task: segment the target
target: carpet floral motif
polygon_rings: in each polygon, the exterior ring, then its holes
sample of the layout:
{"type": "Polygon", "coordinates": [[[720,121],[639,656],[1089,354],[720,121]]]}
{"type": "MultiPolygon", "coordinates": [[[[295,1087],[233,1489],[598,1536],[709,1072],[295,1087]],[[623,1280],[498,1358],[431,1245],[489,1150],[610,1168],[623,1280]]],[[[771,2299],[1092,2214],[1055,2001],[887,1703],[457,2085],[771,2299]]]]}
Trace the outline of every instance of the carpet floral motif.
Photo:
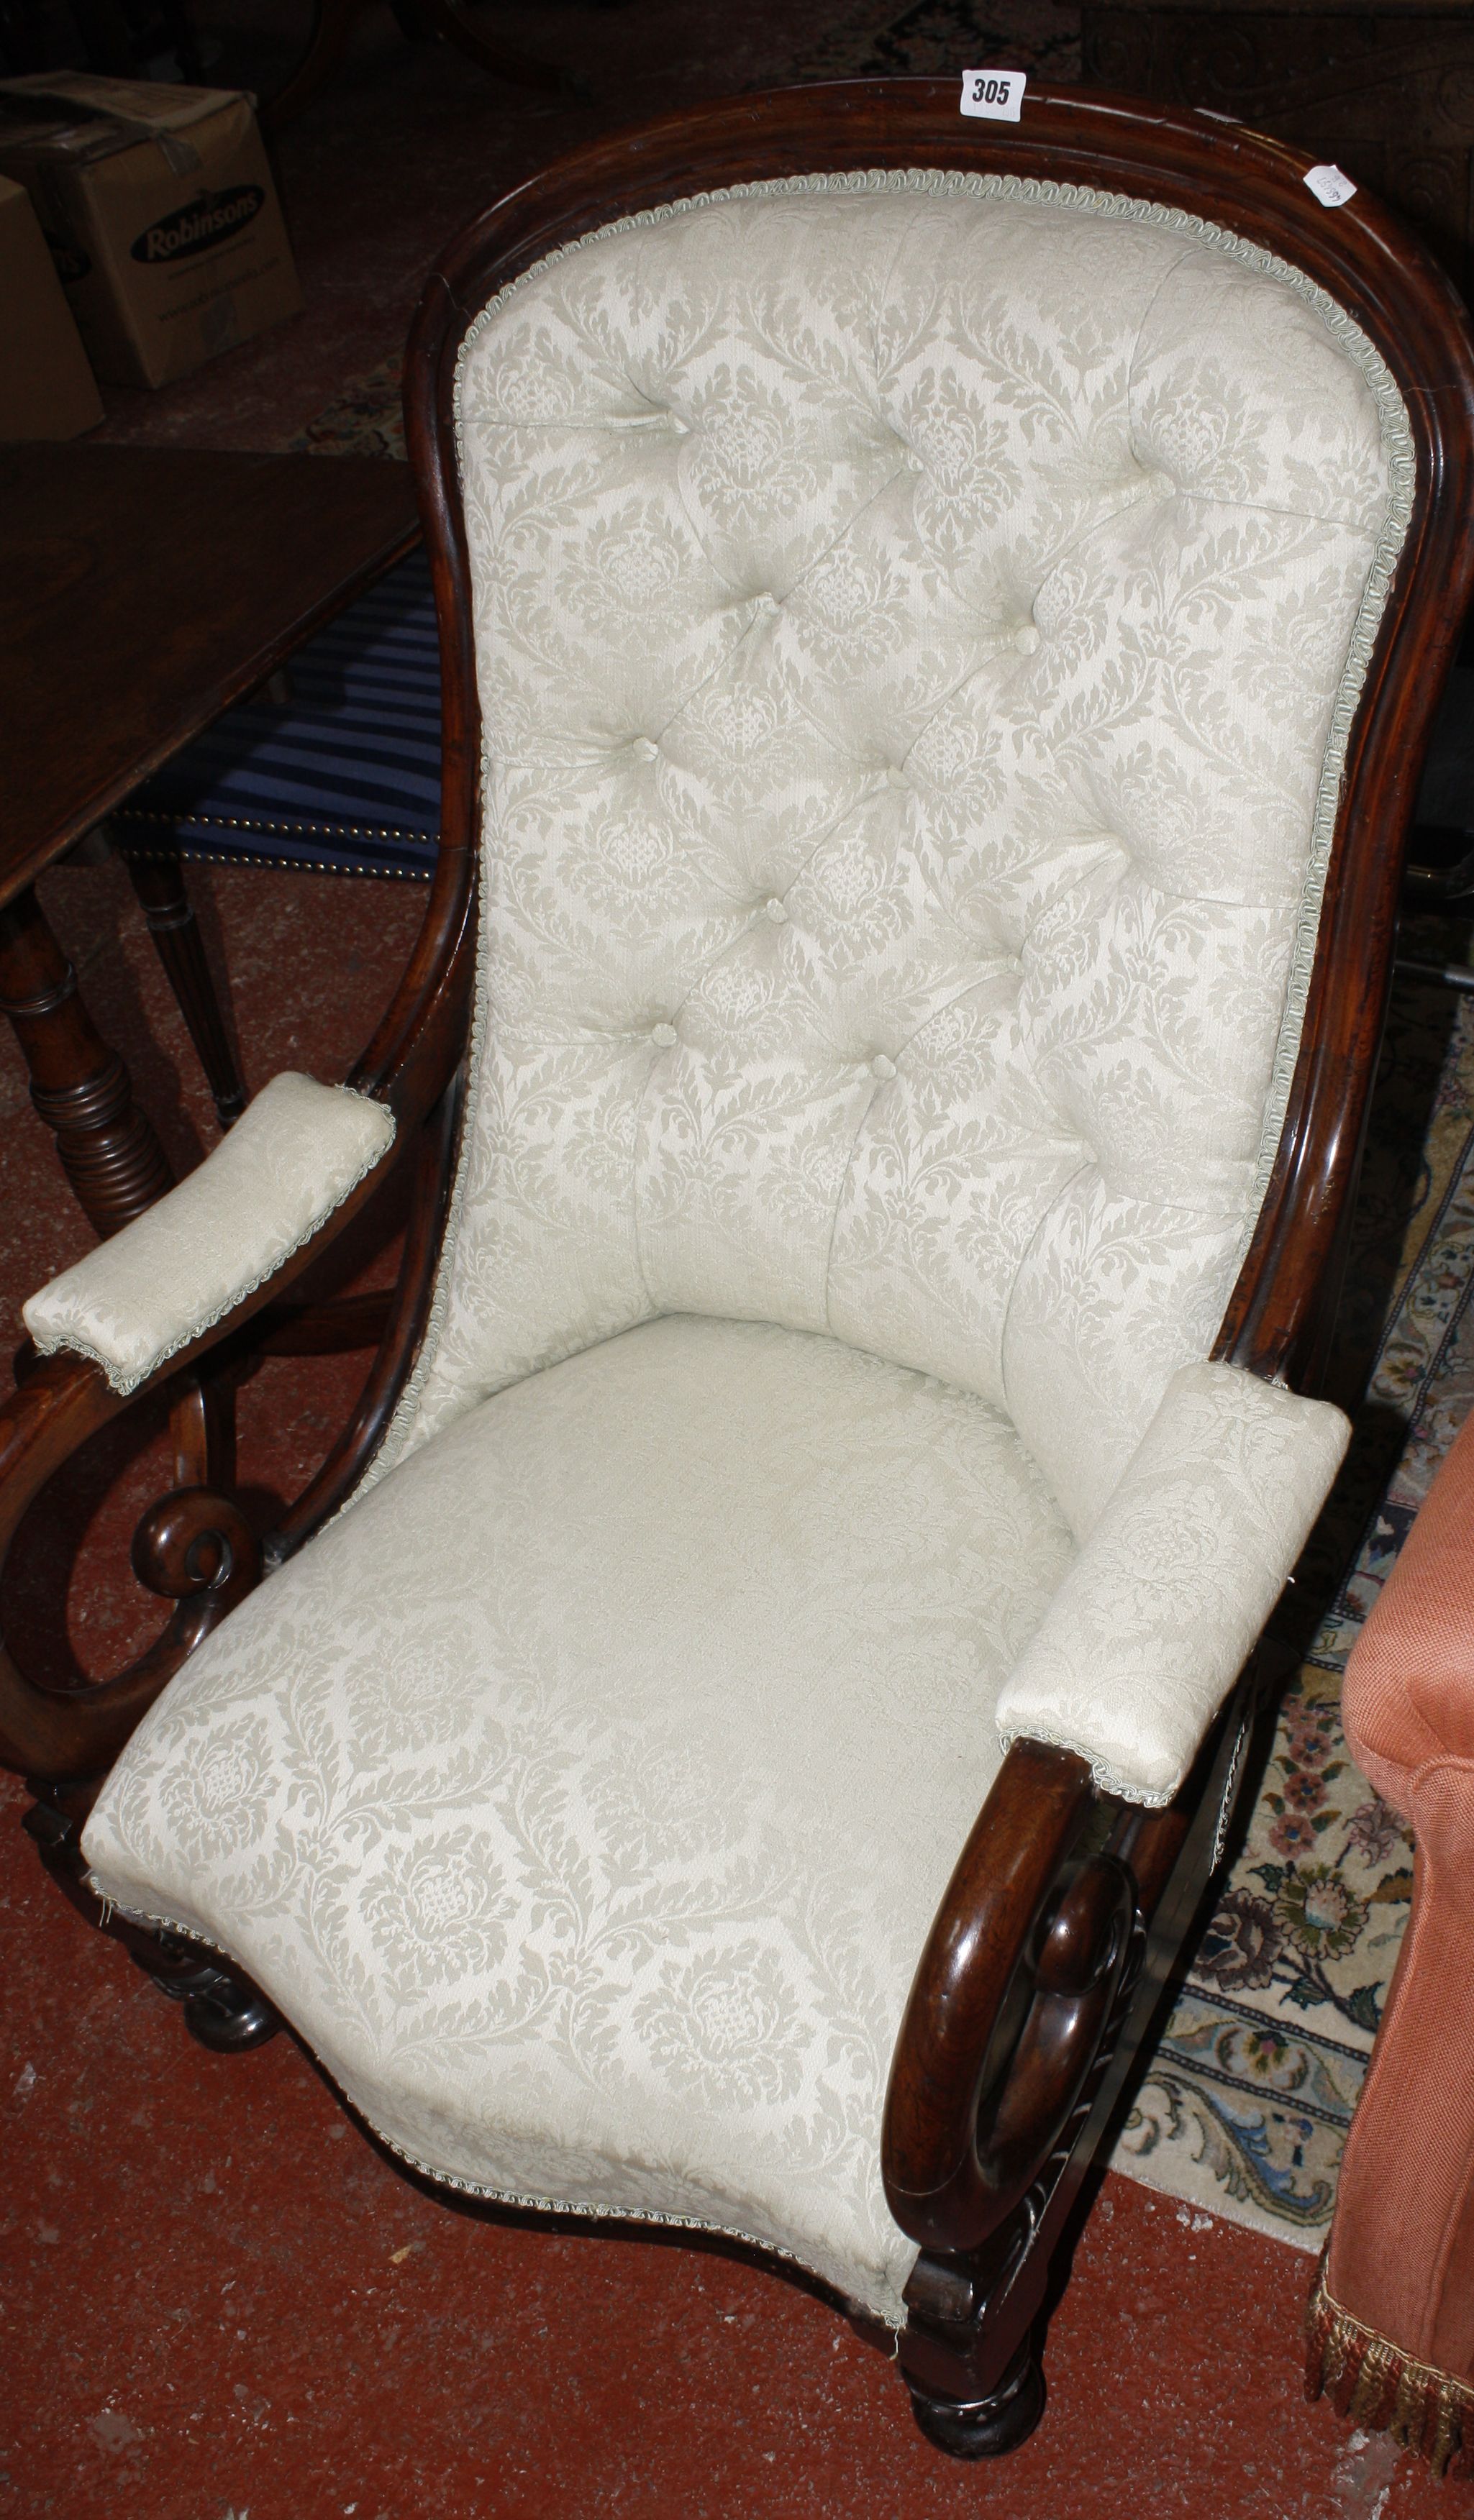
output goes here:
{"type": "Polygon", "coordinates": [[[1118,2144],[1114,2166],[1155,2187],[1316,2250],[1330,2222],[1339,2160],[1408,1914],[1413,1848],[1402,1824],[1354,1767],[1340,1725],[1340,1687],[1346,1659],[1474,1393],[1474,1021],[1467,999],[1400,978],[1379,1080],[1333,1378],[1336,1397],[1362,1387],[1352,1452],[1315,1544],[1330,1602],[1286,1691],[1252,1819],[1118,2144]]]}
{"type": "Polygon", "coordinates": [[[397,356],[385,360],[316,415],[288,443],[289,451],[360,456],[384,456],[404,460],[406,455],[401,400],[401,361],[397,356]]]}

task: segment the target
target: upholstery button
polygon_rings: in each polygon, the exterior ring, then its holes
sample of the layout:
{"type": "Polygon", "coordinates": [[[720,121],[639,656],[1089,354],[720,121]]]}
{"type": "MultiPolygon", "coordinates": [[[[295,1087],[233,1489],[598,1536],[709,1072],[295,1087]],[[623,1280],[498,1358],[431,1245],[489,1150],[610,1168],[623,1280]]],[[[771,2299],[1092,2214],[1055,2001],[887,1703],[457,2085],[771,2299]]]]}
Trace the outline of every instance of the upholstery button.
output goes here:
{"type": "Polygon", "coordinates": [[[887,771],[887,781],[890,786],[900,788],[908,788],[911,784],[904,770],[898,765],[892,764],[887,771]]]}
{"type": "Polygon", "coordinates": [[[778,897],[770,897],[763,905],[766,917],[775,924],[785,923],[789,917],[785,904],[778,897]]]}
{"type": "Polygon", "coordinates": [[[640,737],[633,740],[629,748],[636,757],[644,761],[654,760],[658,755],[659,748],[655,742],[646,737],[640,737]]]}
{"type": "Polygon", "coordinates": [[[752,608],[755,613],[772,616],[780,610],[779,600],[769,590],[752,598],[752,608]]]}
{"type": "Polygon", "coordinates": [[[1016,630],[1013,637],[1013,646],[1018,652],[1027,655],[1036,652],[1041,643],[1038,628],[1032,623],[1026,623],[1016,630]]]}
{"type": "Polygon", "coordinates": [[[652,1044],[663,1050],[676,1046],[678,1037],[675,1027],[668,1022],[660,1022],[653,1027],[649,1037],[652,1044]]]}
{"type": "Polygon", "coordinates": [[[882,1082],[886,1082],[895,1078],[898,1072],[896,1064],[886,1054],[879,1054],[870,1060],[870,1071],[873,1077],[882,1082]]]}

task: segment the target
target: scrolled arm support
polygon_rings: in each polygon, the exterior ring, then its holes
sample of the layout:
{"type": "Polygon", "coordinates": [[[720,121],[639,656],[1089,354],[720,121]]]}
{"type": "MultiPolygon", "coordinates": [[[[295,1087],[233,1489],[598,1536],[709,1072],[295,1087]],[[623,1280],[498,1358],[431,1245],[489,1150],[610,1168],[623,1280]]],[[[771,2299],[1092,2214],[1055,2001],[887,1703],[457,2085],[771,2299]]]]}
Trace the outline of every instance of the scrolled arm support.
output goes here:
{"type": "MultiPolygon", "coordinates": [[[[0,1638],[0,1762],[37,1780],[56,1781],[99,1775],[111,1765],[137,1723],[189,1653],[260,1578],[259,1544],[243,1513],[229,1498],[197,1486],[172,1491],[147,1511],[134,1536],[131,1561],[141,1583],[176,1605],[166,1627],[146,1651],[111,1681],[52,1687],[28,1676],[0,1638]]],[[[61,1355],[38,1363],[0,1413],[0,1569],[27,1510],[50,1479],[89,1438],[129,1406],[90,1361],[61,1355]]]]}
{"type": "MultiPolygon", "coordinates": [[[[110,1389],[98,1368],[75,1358],[60,1357],[33,1364],[21,1387],[0,1410],[0,1569],[4,1565],[15,1532],[36,1495],[67,1458],[126,1405],[110,1389]]],[[[107,1733],[113,1709],[101,1706],[105,1690],[87,1692],[92,1703],[83,1715],[80,1693],[42,1689],[24,1676],[0,1639],[0,1760],[12,1768],[46,1777],[64,1777],[86,1765],[77,1758],[89,1716],[107,1733]]],[[[129,1728],[146,1699],[129,1712],[129,1728]]]]}
{"type": "Polygon", "coordinates": [[[261,1578],[261,1552],[255,1533],[235,1502],[203,1485],[171,1490],[146,1512],[135,1531],[131,1552],[134,1573],[149,1590],[178,1604],[165,1634],[142,1660],[167,1677],[261,1578]]]}
{"type": "MultiPolygon", "coordinates": [[[[0,1640],[0,1762],[38,1780],[56,1781],[99,1776],[110,1766],[141,1717],[193,1648],[260,1577],[260,1550],[249,1523],[230,1498],[198,1483],[181,1485],[151,1508],[134,1539],[133,1563],[141,1582],[177,1605],[162,1635],[125,1671],[104,1683],[50,1687],[29,1678],[0,1640]]],[[[115,1417],[161,1387],[178,1396],[198,1389],[195,1363],[231,1340],[334,1240],[383,1179],[388,1162],[371,1169],[311,1237],[237,1305],[128,1395],[114,1390],[98,1364],[65,1350],[43,1359],[26,1358],[23,1381],[0,1410],[0,1571],[30,1505],[70,1457],[115,1417]]],[[[185,1457],[201,1458],[198,1442],[185,1457]]]]}
{"type": "MultiPolygon", "coordinates": [[[[260,1560],[256,1539],[237,1506],[202,1486],[172,1491],[148,1511],[135,1534],[132,1562],[141,1582],[177,1605],[167,1626],[152,1646],[123,1672],[106,1683],[45,1688],[26,1675],[0,1641],[0,1761],[37,1778],[53,1780],[97,1774],[111,1763],[145,1710],[193,1648],[259,1578],[260,1560]]],[[[59,1357],[38,1363],[0,1415],[0,1565],[19,1525],[40,1490],[78,1447],[129,1404],[111,1389],[98,1368],[82,1359],[59,1357]]]]}
{"type": "Polygon", "coordinates": [[[888,2203],[898,2224],[926,2250],[954,2253],[980,2247],[1018,2206],[1067,2127],[1097,2055],[1127,1965],[1135,1907],[1132,1877],[1113,1855],[1076,1853],[1096,1798],[1087,1766],[1072,1754],[1023,1739],[1010,1750],[947,1888],[917,1971],[897,2048],[884,2118],[883,2166],[888,2203]]]}

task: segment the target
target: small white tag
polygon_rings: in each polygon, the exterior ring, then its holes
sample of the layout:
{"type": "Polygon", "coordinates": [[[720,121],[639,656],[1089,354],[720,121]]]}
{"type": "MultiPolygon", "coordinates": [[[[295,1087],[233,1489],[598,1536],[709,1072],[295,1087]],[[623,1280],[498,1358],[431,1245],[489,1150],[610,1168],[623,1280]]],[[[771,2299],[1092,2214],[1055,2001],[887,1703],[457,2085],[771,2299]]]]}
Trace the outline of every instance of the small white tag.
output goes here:
{"type": "Polygon", "coordinates": [[[1304,177],[1305,184],[1323,206],[1334,207],[1342,205],[1353,198],[1358,189],[1355,183],[1333,164],[1320,164],[1312,168],[1304,177]]]}
{"type": "Polygon", "coordinates": [[[1020,70],[996,69],[970,70],[963,72],[960,111],[966,116],[1019,121],[1028,75],[1020,70]]]}

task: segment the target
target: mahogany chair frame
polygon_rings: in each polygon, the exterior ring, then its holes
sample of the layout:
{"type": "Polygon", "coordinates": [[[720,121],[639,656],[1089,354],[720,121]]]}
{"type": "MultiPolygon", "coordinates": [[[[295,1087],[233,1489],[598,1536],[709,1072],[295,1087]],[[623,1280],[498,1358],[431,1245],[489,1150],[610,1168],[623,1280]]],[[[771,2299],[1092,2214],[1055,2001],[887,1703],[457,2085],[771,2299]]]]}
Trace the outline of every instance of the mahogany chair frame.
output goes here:
{"type": "MultiPolygon", "coordinates": [[[[431,274],[410,337],[405,404],[440,626],[444,696],[443,838],[421,935],[394,1000],[348,1080],[394,1109],[397,1148],[272,1280],[156,1376],[172,1412],[176,1484],[139,1525],[133,1562],[143,1581],[175,1604],[168,1628],[142,1659],[111,1682],[43,1688],[0,1650],[0,1756],[34,1780],[30,1825],[52,1869],[95,1922],[75,1837],[100,1777],[171,1673],[269,1564],[297,1550],[351,1491],[380,1441],[424,1331],[454,1157],[473,976],[481,731],[452,418],[455,358],[469,323],[500,286],[555,248],[621,214],[735,183],[825,170],[926,165],[1050,178],[1175,204],[1213,219],[1296,263],[1355,317],[1386,360],[1407,406],[1416,453],[1416,504],[1351,736],[1304,1033],[1273,1176],[1213,1353],[1310,1393],[1324,1368],[1389,984],[1402,859],[1423,748],[1474,584],[1474,349],[1461,304],[1436,265],[1364,192],[1335,212],[1314,204],[1298,152],[1218,120],[1097,93],[1030,87],[1019,125],[960,121],[953,82],[906,80],[828,84],[711,104],[586,147],[519,187],[465,231],[431,274]],[[230,1393],[254,1355],[361,1345],[376,1349],[360,1399],[325,1463],[262,1544],[231,1495],[230,1393]],[[289,1290],[400,1159],[414,1166],[408,1237],[393,1295],[304,1307],[289,1290]]],[[[1011,1748],[958,1863],[920,1962],[896,2051],[884,2123],[883,2166],[892,2213],[920,2247],[898,2355],[924,2431],[961,2456],[998,2452],[1026,2435],[1043,2403],[1035,2343],[1056,2245],[1222,1846],[1258,1682],[1253,1662],[1171,1806],[1147,1811],[1098,1792],[1083,1760],[1027,1739],[1011,1748]]],[[[0,1415],[0,1550],[39,1491],[77,1448],[126,1406],[88,1361],[22,1354],[19,1391],[0,1415]]],[[[246,2046],[277,2025],[268,2004],[228,1966],[112,1920],[212,2046],[246,2046]]]]}

